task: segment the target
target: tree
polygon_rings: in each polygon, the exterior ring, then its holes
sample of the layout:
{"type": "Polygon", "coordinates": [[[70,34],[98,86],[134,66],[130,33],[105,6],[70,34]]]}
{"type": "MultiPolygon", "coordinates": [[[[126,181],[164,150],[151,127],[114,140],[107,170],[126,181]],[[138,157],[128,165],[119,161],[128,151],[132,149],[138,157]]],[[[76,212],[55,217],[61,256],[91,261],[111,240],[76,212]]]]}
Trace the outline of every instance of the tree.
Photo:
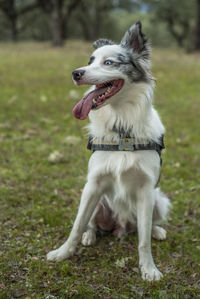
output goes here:
{"type": "Polygon", "coordinates": [[[100,29],[104,18],[108,17],[107,12],[114,8],[113,1],[111,0],[104,0],[100,1],[96,0],[90,0],[88,1],[82,1],[80,2],[80,6],[81,10],[79,10],[78,15],[78,20],[81,24],[83,32],[84,38],[87,40],[93,40],[98,36],[100,35],[100,29]]]}
{"type": "Polygon", "coordinates": [[[83,35],[85,40],[93,40],[97,38],[101,35],[102,28],[103,28],[105,23],[109,23],[110,15],[112,11],[122,9],[120,10],[125,10],[132,11],[139,7],[139,1],[135,0],[117,0],[119,1],[113,0],[80,0],[80,8],[77,12],[76,17],[78,21],[81,25],[83,35]]]}
{"type": "Polygon", "coordinates": [[[196,12],[197,12],[196,15],[196,22],[193,33],[193,38],[191,46],[190,45],[189,50],[193,51],[200,50],[200,0],[196,0],[197,7],[196,12]]]}
{"type": "Polygon", "coordinates": [[[51,30],[52,34],[52,42],[54,46],[62,46],[66,35],[65,31],[67,26],[67,23],[72,12],[80,3],[81,0],[48,0],[50,1],[42,0],[38,0],[37,2],[38,4],[42,9],[49,17],[51,30]]]}
{"type": "Polygon", "coordinates": [[[37,6],[36,2],[30,1],[26,1],[26,5],[24,0],[0,0],[0,9],[4,14],[8,20],[8,21],[10,25],[10,38],[12,41],[16,41],[17,40],[18,32],[18,18],[23,15],[32,10],[36,8],[37,6]]]}
{"type": "Polygon", "coordinates": [[[183,47],[187,41],[190,37],[192,28],[192,20],[195,13],[195,0],[182,0],[181,2],[178,0],[143,0],[148,4],[150,9],[154,10],[156,18],[157,19],[166,23],[168,30],[173,37],[177,41],[178,46],[183,47]]]}

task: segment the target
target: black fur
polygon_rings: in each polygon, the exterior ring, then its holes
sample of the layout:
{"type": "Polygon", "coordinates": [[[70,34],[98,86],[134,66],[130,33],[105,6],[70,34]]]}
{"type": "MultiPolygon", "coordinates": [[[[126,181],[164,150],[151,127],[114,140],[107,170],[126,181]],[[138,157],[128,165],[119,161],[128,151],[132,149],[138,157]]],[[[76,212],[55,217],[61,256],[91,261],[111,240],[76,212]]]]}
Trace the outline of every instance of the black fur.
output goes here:
{"type": "Polygon", "coordinates": [[[133,55],[132,55],[128,50],[126,55],[119,54],[113,64],[113,68],[114,67],[118,68],[121,72],[125,73],[130,79],[130,81],[134,82],[143,81],[148,81],[151,77],[149,73],[145,69],[141,67],[139,59],[133,55]]]}
{"type": "Polygon", "coordinates": [[[89,61],[88,64],[88,65],[92,64],[92,63],[95,59],[95,57],[93,56],[91,56],[89,61]]]}
{"type": "MultiPolygon", "coordinates": [[[[112,64],[113,67],[117,68],[128,76],[131,82],[146,81],[146,82],[153,79],[150,70],[148,66],[150,55],[150,47],[147,40],[146,36],[142,32],[142,25],[140,21],[138,21],[132,26],[130,28],[125,34],[121,41],[120,46],[126,50],[126,55],[119,54],[114,60],[112,64]],[[144,60],[146,66],[144,66],[144,60]]],[[[95,49],[102,47],[106,45],[114,45],[115,43],[107,39],[100,39],[95,41],[93,45],[95,49]]]]}
{"type": "Polygon", "coordinates": [[[112,41],[107,39],[100,39],[98,40],[93,43],[93,47],[96,49],[106,45],[112,45],[116,44],[112,41]]]}
{"type": "Polygon", "coordinates": [[[120,43],[121,47],[126,48],[126,55],[119,54],[117,58],[119,62],[118,66],[121,70],[123,72],[129,77],[132,82],[144,81],[148,81],[153,79],[148,66],[150,55],[150,47],[147,40],[146,36],[142,32],[142,25],[140,21],[138,21],[126,32],[120,43]],[[143,66],[145,61],[146,66],[147,67],[143,66]]]}
{"type": "Polygon", "coordinates": [[[146,36],[142,33],[142,25],[140,21],[138,21],[127,31],[122,39],[121,44],[122,47],[125,47],[130,49],[137,53],[142,54],[144,59],[148,59],[150,51],[148,43],[146,36]]]}

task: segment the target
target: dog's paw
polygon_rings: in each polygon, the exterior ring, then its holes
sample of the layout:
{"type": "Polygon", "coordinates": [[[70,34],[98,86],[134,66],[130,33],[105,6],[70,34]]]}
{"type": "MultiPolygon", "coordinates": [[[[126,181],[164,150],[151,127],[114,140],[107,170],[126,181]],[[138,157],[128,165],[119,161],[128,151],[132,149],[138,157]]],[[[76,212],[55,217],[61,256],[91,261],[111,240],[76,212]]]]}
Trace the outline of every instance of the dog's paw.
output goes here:
{"type": "Polygon", "coordinates": [[[147,267],[141,266],[142,279],[144,280],[151,281],[156,281],[160,280],[163,276],[161,272],[156,268],[156,266],[147,267]]]}
{"type": "Polygon", "coordinates": [[[86,246],[90,246],[94,244],[95,244],[96,240],[96,233],[95,231],[90,229],[91,230],[89,230],[84,233],[83,232],[82,241],[82,245],[86,246]]]}
{"type": "Polygon", "coordinates": [[[66,246],[62,246],[56,250],[50,251],[47,255],[47,260],[52,261],[61,261],[66,259],[72,256],[73,256],[73,255],[75,251],[75,247],[66,246]]]}
{"type": "Polygon", "coordinates": [[[166,230],[159,226],[153,226],[152,229],[152,237],[157,240],[165,240],[167,235],[167,234],[166,230]]]}

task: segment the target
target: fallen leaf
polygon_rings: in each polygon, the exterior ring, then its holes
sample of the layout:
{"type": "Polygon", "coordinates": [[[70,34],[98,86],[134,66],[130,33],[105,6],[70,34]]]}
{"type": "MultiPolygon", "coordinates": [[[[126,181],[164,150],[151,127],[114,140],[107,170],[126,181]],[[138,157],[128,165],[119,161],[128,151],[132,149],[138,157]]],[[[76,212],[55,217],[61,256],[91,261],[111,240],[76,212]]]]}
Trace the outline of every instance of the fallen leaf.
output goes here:
{"type": "Polygon", "coordinates": [[[126,257],[121,259],[116,261],[115,264],[117,266],[121,268],[124,268],[126,263],[129,259],[132,259],[130,257],[126,257]]]}
{"type": "Polygon", "coordinates": [[[41,119],[40,117],[40,122],[44,123],[45,124],[52,124],[53,122],[54,121],[48,118],[42,117],[41,119]]]}
{"type": "Polygon", "coordinates": [[[64,139],[64,143],[70,145],[77,145],[79,142],[80,144],[81,138],[76,136],[71,135],[70,137],[70,135],[68,136],[64,139]]]}
{"type": "Polygon", "coordinates": [[[42,102],[47,102],[47,96],[43,94],[43,95],[40,96],[41,103],[42,102]]]}
{"type": "Polygon", "coordinates": [[[8,122],[4,122],[6,123],[0,123],[0,128],[11,128],[11,124],[8,122]]]}
{"type": "Polygon", "coordinates": [[[69,98],[73,100],[77,100],[79,98],[79,94],[76,90],[72,89],[69,91],[69,98]]]}
{"type": "Polygon", "coordinates": [[[54,151],[54,152],[50,154],[48,158],[49,162],[54,163],[65,162],[66,160],[63,154],[58,151],[54,151]]]}
{"type": "Polygon", "coordinates": [[[15,95],[13,95],[8,102],[9,105],[11,105],[19,98],[15,95]]]}

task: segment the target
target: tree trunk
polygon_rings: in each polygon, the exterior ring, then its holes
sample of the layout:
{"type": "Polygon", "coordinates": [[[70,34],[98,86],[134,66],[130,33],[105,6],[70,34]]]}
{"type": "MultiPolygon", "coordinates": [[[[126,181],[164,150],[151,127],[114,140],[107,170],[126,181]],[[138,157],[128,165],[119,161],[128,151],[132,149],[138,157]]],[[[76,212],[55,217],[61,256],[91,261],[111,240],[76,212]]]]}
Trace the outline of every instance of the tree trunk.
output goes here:
{"type": "Polygon", "coordinates": [[[90,41],[94,39],[93,36],[93,24],[91,16],[88,11],[88,9],[86,3],[83,1],[81,1],[80,4],[80,14],[78,18],[81,25],[82,29],[83,36],[86,41],[90,41]]]}
{"type": "Polygon", "coordinates": [[[198,51],[196,50],[200,50],[200,0],[197,0],[197,19],[195,28],[194,33],[193,44],[192,49],[198,51]]]}
{"type": "Polygon", "coordinates": [[[12,18],[10,18],[10,25],[11,23],[10,32],[10,40],[14,42],[18,41],[17,40],[18,31],[17,28],[17,16],[12,16],[12,18]]]}
{"type": "Polygon", "coordinates": [[[52,40],[53,46],[62,46],[63,44],[63,35],[62,31],[63,27],[62,24],[61,7],[58,0],[57,2],[56,0],[54,1],[53,2],[53,6],[51,12],[51,20],[52,36],[52,40]]]}
{"type": "Polygon", "coordinates": [[[173,18],[172,15],[167,15],[165,18],[166,23],[167,21],[167,26],[169,31],[173,37],[176,41],[179,47],[182,48],[184,44],[184,42],[185,34],[183,33],[178,32],[175,30],[174,23],[175,23],[173,18]]]}
{"type": "MultiPolygon", "coordinates": [[[[82,30],[83,36],[86,41],[90,41],[94,40],[93,35],[91,32],[90,27],[89,27],[87,22],[85,21],[84,16],[82,18],[82,15],[79,19],[79,21],[82,27],[82,30]]],[[[90,25],[90,22],[89,23],[90,25]]]]}
{"type": "Polygon", "coordinates": [[[101,20],[101,9],[100,5],[98,1],[95,1],[95,6],[94,4],[95,10],[95,17],[94,21],[93,34],[93,39],[99,38],[100,34],[101,20]]]}

